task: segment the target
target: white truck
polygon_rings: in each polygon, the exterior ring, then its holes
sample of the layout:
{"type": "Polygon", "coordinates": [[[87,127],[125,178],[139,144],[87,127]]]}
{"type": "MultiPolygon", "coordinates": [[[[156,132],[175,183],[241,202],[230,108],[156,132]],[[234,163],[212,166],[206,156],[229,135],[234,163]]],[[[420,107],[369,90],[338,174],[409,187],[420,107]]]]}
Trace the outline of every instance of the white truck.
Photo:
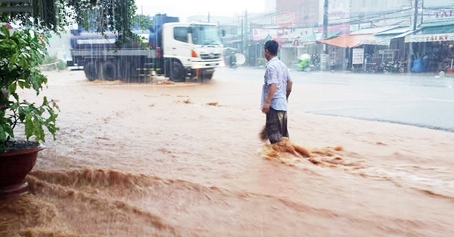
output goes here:
{"type": "Polygon", "coordinates": [[[157,14],[151,20],[153,26],[146,31],[137,29],[133,32],[144,38],[144,42],[149,43],[150,49],[144,49],[138,44],[129,44],[118,50],[114,49],[118,35],[106,33],[106,36],[88,32],[80,28],[71,31],[71,50],[72,60],[67,62],[68,66],[83,66],[86,77],[90,80],[100,79],[113,80],[119,79],[130,80],[139,76],[148,76],[153,70],[158,74],[163,74],[176,82],[181,82],[196,77],[200,79],[212,79],[215,68],[224,65],[223,54],[223,46],[221,40],[221,32],[216,24],[208,23],[191,23],[179,22],[178,17],[171,17],[164,14],[157,14]]]}

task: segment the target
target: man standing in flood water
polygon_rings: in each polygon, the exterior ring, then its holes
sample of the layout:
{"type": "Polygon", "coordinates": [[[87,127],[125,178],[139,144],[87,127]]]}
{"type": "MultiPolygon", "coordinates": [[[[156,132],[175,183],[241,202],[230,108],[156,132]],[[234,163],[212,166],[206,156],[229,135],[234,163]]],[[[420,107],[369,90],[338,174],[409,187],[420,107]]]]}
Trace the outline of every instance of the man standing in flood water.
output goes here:
{"type": "Polygon", "coordinates": [[[287,66],[281,61],[277,57],[279,46],[278,42],[273,40],[265,42],[264,53],[267,60],[265,76],[264,77],[264,83],[262,91],[262,98],[261,105],[262,111],[266,116],[266,123],[264,133],[272,145],[281,141],[282,141],[282,137],[289,137],[287,126],[287,120],[288,98],[292,89],[292,82],[289,76],[289,71],[287,66]]]}

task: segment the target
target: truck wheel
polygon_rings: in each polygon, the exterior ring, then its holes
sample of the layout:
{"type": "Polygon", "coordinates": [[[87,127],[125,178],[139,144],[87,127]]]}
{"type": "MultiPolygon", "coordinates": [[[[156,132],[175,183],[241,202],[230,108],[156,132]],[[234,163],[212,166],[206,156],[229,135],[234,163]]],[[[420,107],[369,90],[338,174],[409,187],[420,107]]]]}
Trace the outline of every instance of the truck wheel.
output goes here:
{"type": "Polygon", "coordinates": [[[120,61],[118,61],[117,66],[119,72],[119,76],[121,80],[126,82],[130,82],[131,78],[132,70],[131,71],[131,66],[132,64],[128,61],[123,62],[123,63],[120,61]]]}
{"type": "Polygon", "coordinates": [[[117,69],[115,63],[114,63],[110,61],[105,61],[104,63],[103,61],[102,67],[103,73],[103,77],[107,80],[112,81],[118,79],[117,76],[117,69]]]}
{"type": "Polygon", "coordinates": [[[170,65],[169,70],[169,79],[175,82],[184,82],[185,80],[185,71],[183,67],[180,62],[176,61],[172,61],[168,64],[170,65]]]}
{"type": "Polygon", "coordinates": [[[99,77],[99,74],[97,69],[96,64],[95,62],[90,62],[85,65],[84,66],[84,72],[86,76],[89,81],[93,81],[99,77]]]}

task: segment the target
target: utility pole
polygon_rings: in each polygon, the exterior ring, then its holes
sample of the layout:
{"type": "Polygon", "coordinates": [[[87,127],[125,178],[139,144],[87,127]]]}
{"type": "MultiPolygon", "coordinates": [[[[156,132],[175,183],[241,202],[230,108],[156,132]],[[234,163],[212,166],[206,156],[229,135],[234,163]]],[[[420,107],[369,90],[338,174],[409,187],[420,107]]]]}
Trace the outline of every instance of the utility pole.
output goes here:
{"type": "Polygon", "coordinates": [[[329,0],[324,0],[324,6],[323,23],[323,39],[329,38],[328,37],[328,14],[329,0]]]}
{"type": "MultiPolygon", "coordinates": [[[[407,60],[407,65],[408,73],[412,72],[411,71],[412,59],[413,53],[414,55],[413,49],[413,45],[415,45],[411,42],[408,43],[409,46],[407,60]]],[[[419,0],[415,0],[414,8],[413,25],[413,31],[415,31],[417,27],[417,23],[418,13],[419,0]]]]}
{"type": "Polygon", "coordinates": [[[416,30],[417,26],[417,21],[419,9],[418,10],[419,0],[415,0],[414,12],[415,10],[414,15],[413,30],[416,30]]]}
{"type": "Polygon", "coordinates": [[[210,23],[210,12],[208,12],[208,23],[210,23]]]}
{"type": "Polygon", "coordinates": [[[243,52],[244,48],[244,19],[241,19],[241,46],[240,51],[243,52]]]}
{"type": "MultiPolygon", "coordinates": [[[[327,39],[328,37],[328,27],[329,21],[328,23],[329,0],[324,0],[324,5],[323,24],[323,39],[327,39]]],[[[328,66],[327,45],[325,44],[323,44],[323,53],[321,56],[321,69],[322,71],[327,70],[328,66]]]]}
{"type": "Polygon", "coordinates": [[[425,23],[424,22],[423,20],[424,18],[424,0],[422,0],[421,5],[421,24],[425,23]]]}
{"type": "Polygon", "coordinates": [[[245,18],[244,27],[244,31],[243,36],[244,38],[243,53],[246,58],[246,62],[248,62],[248,38],[247,40],[248,36],[248,13],[246,9],[245,11],[244,20],[245,18]]]}

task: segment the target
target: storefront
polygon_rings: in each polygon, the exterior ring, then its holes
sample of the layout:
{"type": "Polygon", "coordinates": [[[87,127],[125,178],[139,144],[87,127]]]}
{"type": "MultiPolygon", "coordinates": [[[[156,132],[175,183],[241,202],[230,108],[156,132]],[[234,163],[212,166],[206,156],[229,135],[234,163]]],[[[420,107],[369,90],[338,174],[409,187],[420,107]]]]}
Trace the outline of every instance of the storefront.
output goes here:
{"type": "MultiPolygon", "coordinates": [[[[281,47],[281,60],[290,66],[296,64],[299,60],[300,55],[307,54],[314,58],[318,58],[321,53],[323,49],[321,45],[316,42],[322,38],[321,33],[313,33],[309,35],[299,35],[292,37],[290,37],[288,42],[281,47]]],[[[329,37],[335,37],[340,33],[337,31],[335,32],[329,32],[329,37]]]]}
{"type": "Polygon", "coordinates": [[[332,39],[318,41],[331,46],[329,51],[330,55],[331,67],[337,69],[343,68],[349,70],[357,71],[376,72],[388,71],[392,68],[397,71],[396,66],[404,67],[405,53],[405,46],[403,34],[411,31],[408,27],[404,27],[394,26],[395,27],[372,28],[359,30],[348,35],[342,35],[332,39]],[[384,66],[390,68],[385,71],[384,66]],[[361,57],[358,56],[361,52],[361,57]],[[361,63],[359,59],[363,60],[361,63]]]}
{"type": "MultiPolygon", "coordinates": [[[[329,58],[328,63],[329,69],[334,70],[347,70],[354,69],[359,70],[364,69],[367,63],[368,63],[366,59],[362,64],[356,63],[357,64],[352,63],[353,59],[353,48],[362,48],[361,40],[369,38],[373,35],[371,34],[352,34],[348,35],[342,35],[332,39],[322,40],[317,41],[323,43],[329,45],[328,50],[329,58]]],[[[363,51],[364,53],[368,53],[363,51]]]]}
{"type": "Polygon", "coordinates": [[[453,72],[454,56],[454,24],[445,22],[446,23],[440,23],[427,25],[423,25],[416,31],[409,35],[405,36],[405,43],[409,46],[412,57],[412,72],[438,72],[442,71],[449,72],[453,72]]]}

